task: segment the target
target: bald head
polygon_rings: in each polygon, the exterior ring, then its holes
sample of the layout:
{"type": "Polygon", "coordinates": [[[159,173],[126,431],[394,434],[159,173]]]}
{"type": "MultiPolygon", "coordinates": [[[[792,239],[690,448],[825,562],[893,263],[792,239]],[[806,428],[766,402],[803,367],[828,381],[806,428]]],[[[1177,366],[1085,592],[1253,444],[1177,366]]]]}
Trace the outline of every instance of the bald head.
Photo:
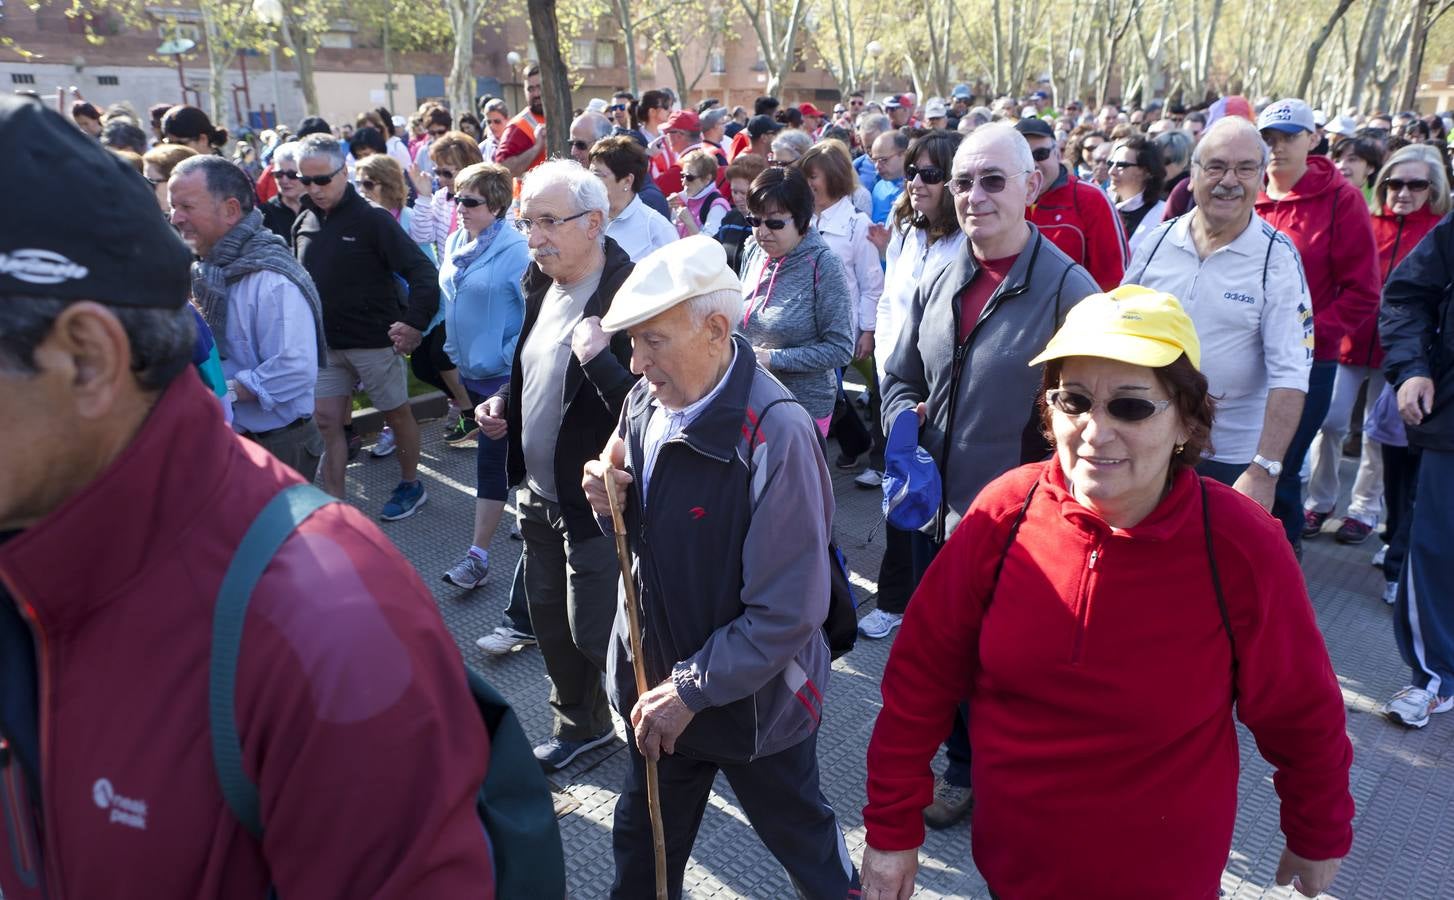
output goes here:
{"type": "Polygon", "coordinates": [[[586,112],[574,119],[570,125],[571,156],[584,167],[589,165],[588,157],[591,146],[611,134],[613,127],[611,123],[602,113],[586,112]]]}

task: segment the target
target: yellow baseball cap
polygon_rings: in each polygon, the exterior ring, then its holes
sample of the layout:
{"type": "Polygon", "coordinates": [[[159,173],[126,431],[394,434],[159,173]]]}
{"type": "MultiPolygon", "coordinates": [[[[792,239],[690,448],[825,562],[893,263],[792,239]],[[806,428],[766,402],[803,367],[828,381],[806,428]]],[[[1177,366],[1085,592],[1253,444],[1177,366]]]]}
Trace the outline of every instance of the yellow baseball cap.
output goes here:
{"type": "Polygon", "coordinates": [[[1032,367],[1053,359],[1077,356],[1105,358],[1153,368],[1169,365],[1184,353],[1195,368],[1200,366],[1200,343],[1193,323],[1178,300],[1170,294],[1138,285],[1122,285],[1109,292],[1087,296],[1069,311],[1063,325],[1051,339],[1045,350],[1029,363],[1032,367]]]}

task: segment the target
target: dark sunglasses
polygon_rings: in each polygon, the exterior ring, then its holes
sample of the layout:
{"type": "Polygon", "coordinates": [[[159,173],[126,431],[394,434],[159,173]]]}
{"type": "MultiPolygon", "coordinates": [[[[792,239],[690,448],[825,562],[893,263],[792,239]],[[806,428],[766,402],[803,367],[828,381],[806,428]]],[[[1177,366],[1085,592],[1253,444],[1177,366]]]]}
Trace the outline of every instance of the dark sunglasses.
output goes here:
{"type": "Polygon", "coordinates": [[[373,191],[378,185],[378,183],[368,179],[361,179],[359,183],[360,187],[367,191],[373,191]]]}
{"type": "Polygon", "coordinates": [[[946,173],[940,168],[932,166],[919,167],[913,164],[907,164],[904,169],[905,183],[911,182],[917,177],[924,185],[935,185],[943,183],[946,178],[946,173]]]}
{"type": "Polygon", "coordinates": [[[788,220],[775,218],[765,219],[749,215],[744,217],[747,225],[751,228],[755,229],[761,226],[764,226],[773,231],[782,230],[789,224],[788,220]]]}
{"type": "Polygon", "coordinates": [[[1406,188],[1412,192],[1420,192],[1429,190],[1431,184],[1429,180],[1423,179],[1416,179],[1408,180],[1389,178],[1383,182],[1392,193],[1396,194],[1402,191],[1406,188]]]}
{"type": "MultiPolygon", "coordinates": [[[[996,173],[981,175],[977,178],[970,176],[964,176],[953,178],[948,182],[951,192],[958,195],[962,195],[970,193],[977,182],[986,194],[995,194],[1004,190],[1011,175],[996,173]]],[[[1022,172],[1014,175],[1026,174],[1022,172]]]]}
{"type": "Polygon", "coordinates": [[[305,186],[313,185],[326,186],[332,181],[333,177],[343,171],[344,166],[340,166],[331,172],[323,175],[314,176],[298,175],[297,180],[305,186]]]}
{"type": "Polygon", "coordinates": [[[624,104],[615,104],[608,107],[608,111],[614,112],[625,111],[629,108],[624,104]]]}
{"type": "Polygon", "coordinates": [[[1049,158],[1054,148],[1047,146],[1032,149],[1032,158],[1037,162],[1044,162],[1049,158]]]}
{"type": "Polygon", "coordinates": [[[437,178],[451,180],[455,177],[455,171],[447,169],[442,169],[436,168],[434,173],[437,178]]]}
{"type": "Polygon", "coordinates": [[[454,199],[457,204],[467,209],[473,209],[485,205],[486,201],[484,199],[476,197],[468,197],[456,196],[454,199]]]}
{"type": "Polygon", "coordinates": [[[167,183],[167,179],[154,179],[149,177],[145,177],[148,183],[155,187],[163,185],[167,183]]]}
{"type": "Polygon", "coordinates": [[[427,133],[429,137],[438,139],[448,133],[448,129],[440,130],[436,130],[430,129],[427,133]]]}
{"type": "Polygon", "coordinates": [[[1137,168],[1141,167],[1139,163],[1128,161],[1116,161],[1107,163],[1110,170],[1117,171],[1129,168],[1137,168]]]}
{"type": "Polygon", "coordinates": [[[571,147],[575,150],[583,152],[588,151],[591,146],[589,142],[581,140],[571,140],[571,147]]]}
{"type": "MultiPolygon", "coordinates": [[[[1115,419],[1127,422],[1137,422],[1145,420],[1167,408],[1171,400],[1153,400],[1137,397],[1116,397],[1104,402],[1104,408],[1115,419]]],[[[1090,413],[1098,403],[1093,398],[1081,393],[1065,389],[1052,389],[1046,393],[1047,400],[1055,409],[1069,416],[1082,416],[1090,413]]]]}
{"type": "Polygon", "coordinates": [[[275,170],[274,173],[275,179],[284,180],[296,180],[300,177],[297,172],[292,170],[275,170]]]}

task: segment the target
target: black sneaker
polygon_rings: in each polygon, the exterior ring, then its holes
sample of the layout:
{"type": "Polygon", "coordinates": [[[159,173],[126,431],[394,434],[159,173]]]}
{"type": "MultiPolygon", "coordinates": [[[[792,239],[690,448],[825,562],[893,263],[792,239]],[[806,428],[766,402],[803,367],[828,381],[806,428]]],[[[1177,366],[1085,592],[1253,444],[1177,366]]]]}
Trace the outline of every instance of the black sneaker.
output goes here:
{"type": "Polygon", "coordinates": [[[615,737],[614,731],[609,729],[600,735],[580,741],[567,740],[557,736],[553,736],[543,743],[533,748],[534,756],[546,772],[554,772],[566,767],[583,753],[612,741],[615,737]]]}
{"type": "Polygon", "coordinates": [[[356,434],[351,427],[346,427],[347,451],[347,460],[350,462],[354,461],[362,450],[364,442],[362,435],[356,434]]]}
{"type": "Polygon", "coordinates": [[[446,428],[444,434],[444,440],[450,447],[459,447],[471,443],[478,433],[478,427],[474,418],[460,415],[455,422],[446,428]]]}

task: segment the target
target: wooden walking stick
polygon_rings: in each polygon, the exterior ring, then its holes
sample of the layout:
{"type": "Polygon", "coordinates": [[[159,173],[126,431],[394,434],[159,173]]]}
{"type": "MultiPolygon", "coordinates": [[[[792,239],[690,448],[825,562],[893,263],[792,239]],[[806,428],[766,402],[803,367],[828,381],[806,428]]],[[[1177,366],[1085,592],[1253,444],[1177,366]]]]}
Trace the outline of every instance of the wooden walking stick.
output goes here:
{"type": "MultiPolygon", "coordinates": [[[[608,469],[603,479],[610,509],[618,560],[625,592],[625,601],[634,673],[638,699],[648,691],[642,652],[640,616],[625,529],[612,468],[608,469]]],[[[667,900],[668,896],[665,841],[660,805],[657,761],[645,756],[647,797],[653,840],[657,900],[667,900]]]]}

